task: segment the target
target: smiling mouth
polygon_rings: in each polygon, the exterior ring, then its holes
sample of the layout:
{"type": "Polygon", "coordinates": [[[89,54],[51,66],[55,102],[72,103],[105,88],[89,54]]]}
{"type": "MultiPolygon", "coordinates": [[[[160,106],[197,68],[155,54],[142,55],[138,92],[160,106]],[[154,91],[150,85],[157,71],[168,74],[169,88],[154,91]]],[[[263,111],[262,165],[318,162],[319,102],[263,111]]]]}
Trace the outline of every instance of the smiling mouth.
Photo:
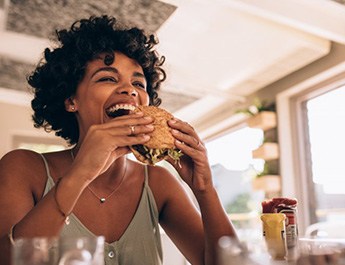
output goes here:
{"type": "Polygon", "coordinates": [[[124,115],[128,115],[130,112],[135,110],[135,106],[128,104],[117,104],[113,106],[112,106],[107,109],[106,108],[106,113],[110,118],[114,118],[119,117],[124,115]]]}

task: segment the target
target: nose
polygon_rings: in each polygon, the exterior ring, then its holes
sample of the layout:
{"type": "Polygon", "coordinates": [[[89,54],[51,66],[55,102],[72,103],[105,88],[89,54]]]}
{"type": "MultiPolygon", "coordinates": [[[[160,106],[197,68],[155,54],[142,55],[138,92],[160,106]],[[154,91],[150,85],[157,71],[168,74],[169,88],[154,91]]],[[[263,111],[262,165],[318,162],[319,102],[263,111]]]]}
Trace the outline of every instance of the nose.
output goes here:
{"type": "Polygon", "coordinates": [[[135,88],[132,87],[128,85],[123,85],[125,86],[122,86],[117,89],[117,93],[122,94],[124,94],[135,97],[139,94],[138,93],[135,88]]]}

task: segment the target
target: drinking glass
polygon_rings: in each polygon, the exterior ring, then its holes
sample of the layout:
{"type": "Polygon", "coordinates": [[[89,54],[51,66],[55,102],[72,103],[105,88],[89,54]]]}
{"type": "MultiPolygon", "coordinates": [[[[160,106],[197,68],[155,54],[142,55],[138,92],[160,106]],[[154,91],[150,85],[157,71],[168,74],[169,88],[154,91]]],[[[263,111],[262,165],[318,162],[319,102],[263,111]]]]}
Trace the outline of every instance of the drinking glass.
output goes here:
{"type": "Polygon", "coordinates": [[[57,252],[57,247],[58,241],[56,238],[38,237],[33,238],[24,238],[16,239],[12,248],[12,265],[53,265],[57,264],[58,255],[57,252]]]}
{"type": "Polygon", "coordinates": [[[66,237],[60,238],[59,245],[59,261],[58,265],[104,265],[104,236],[99,236],[97,237],[66,237]]]}
{"type": "Polygon", "coordinates": [[[317,239],[301,238],[298,242],[299,258],[298,256],[297,265],[345,265],[345,241],[338,240],[334,239],[317,239]]]}
{"type": "Polygon", "coordinates": [[[228,236],[224,236],[219,239],[217,248],[218,252],[218,265],[249,265],[268,264],[269,257],[265,246],[264,242],[255,240],[245,240],[240,242],[228,236]]]}

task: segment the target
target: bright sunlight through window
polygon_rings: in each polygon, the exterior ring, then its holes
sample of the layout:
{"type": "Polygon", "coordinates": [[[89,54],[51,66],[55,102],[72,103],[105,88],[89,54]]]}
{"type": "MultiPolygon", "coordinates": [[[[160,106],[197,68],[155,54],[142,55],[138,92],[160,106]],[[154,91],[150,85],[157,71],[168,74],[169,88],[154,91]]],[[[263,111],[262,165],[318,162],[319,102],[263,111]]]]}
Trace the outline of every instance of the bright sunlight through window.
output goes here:
{"type": "Polygon", "coordinates": [[[345,85],[343,87],[308,101],[307,106],[308,110],[309,128],[310,140],[311,144],[312,164],[313,178],[314,182],[322,186],[324,193],[333,194],[345,194],[344,186],[345,182],[344,169],[345,131],[345,85]]]}

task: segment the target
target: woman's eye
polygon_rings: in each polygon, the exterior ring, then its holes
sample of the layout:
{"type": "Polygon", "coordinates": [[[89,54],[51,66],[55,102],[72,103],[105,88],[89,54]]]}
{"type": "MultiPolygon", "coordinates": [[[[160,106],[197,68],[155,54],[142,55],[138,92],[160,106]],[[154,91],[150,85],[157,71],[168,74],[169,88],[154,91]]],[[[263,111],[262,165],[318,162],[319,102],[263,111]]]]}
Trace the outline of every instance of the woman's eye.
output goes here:
{"type": "Polygon", "coordinates": [[[138,87],[144,90],[146,90],[146,87],[143,83],[139,82],[135,82],[133,85],[138,87]]]}
{"type": "Polygon", "coordinates": [[[113,77],[104,77],[100,78],[97,82],[117,82],[117,80],[113,77]]]}

